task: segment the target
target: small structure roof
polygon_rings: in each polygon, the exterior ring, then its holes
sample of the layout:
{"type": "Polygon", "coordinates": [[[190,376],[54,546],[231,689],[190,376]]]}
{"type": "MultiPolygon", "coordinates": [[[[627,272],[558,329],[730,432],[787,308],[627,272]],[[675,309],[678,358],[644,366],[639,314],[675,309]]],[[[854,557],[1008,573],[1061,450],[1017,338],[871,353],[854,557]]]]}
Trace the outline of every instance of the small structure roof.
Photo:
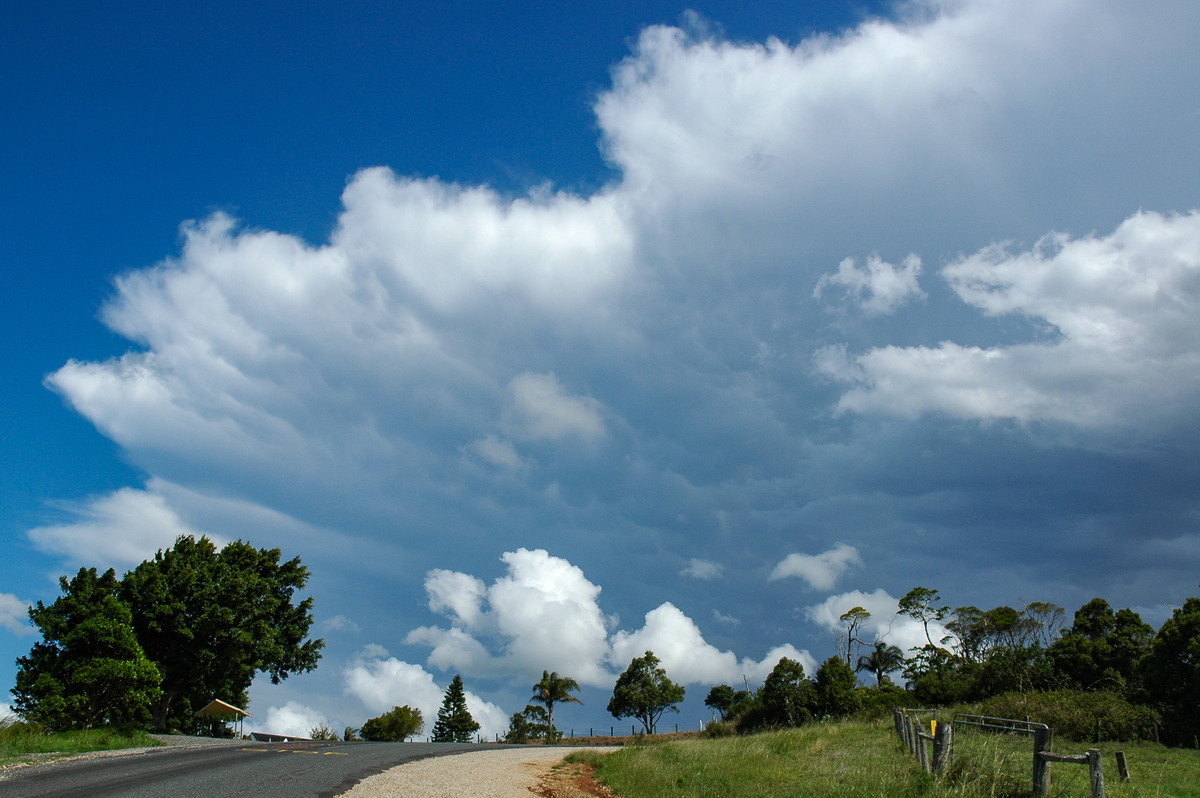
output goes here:
{"type": "Polygon", "coordinates": [[[228,717],[239,718],[251,717],[251,714],[245,710],[234,706],[215,698],[211,703],[195,713],[197,717],[228,718],[228,717]]]}

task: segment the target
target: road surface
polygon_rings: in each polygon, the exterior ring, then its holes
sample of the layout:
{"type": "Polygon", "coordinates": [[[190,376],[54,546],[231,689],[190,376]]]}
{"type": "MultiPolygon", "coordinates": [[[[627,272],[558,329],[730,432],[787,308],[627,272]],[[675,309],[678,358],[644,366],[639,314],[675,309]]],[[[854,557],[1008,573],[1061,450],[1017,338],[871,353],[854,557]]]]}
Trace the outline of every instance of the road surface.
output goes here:
{"type": "Polygon", "coordinates": [[[191,798],[195,796],[241,795],[257,798],[331,798],[350,789],[358,781],[404,762],[432,756],[483,750],[485,746],[466,744],[332,742],[246,743],[192,748],[167,747],[134,754],[83,759],[0,771],[0,798],[102,797],[107,798],[191,798]]]}

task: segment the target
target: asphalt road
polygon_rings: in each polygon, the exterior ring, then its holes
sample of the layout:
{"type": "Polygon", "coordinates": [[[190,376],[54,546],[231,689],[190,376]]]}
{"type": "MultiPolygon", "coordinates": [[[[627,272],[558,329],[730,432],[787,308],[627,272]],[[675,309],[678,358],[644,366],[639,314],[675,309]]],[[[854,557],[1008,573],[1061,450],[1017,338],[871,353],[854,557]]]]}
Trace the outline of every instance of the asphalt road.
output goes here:
{"type": "Polygon", "coordinates": [[[83,759],[0,771],[0,798],[76,798],[193,798],[199,796],[252,796],[256,798],[332,798],[367,777],[409,760],[481,749],[480,745],[462,744],[332,742],[232,744],[199,748],[166,748],[128,755],[83,759]]]}

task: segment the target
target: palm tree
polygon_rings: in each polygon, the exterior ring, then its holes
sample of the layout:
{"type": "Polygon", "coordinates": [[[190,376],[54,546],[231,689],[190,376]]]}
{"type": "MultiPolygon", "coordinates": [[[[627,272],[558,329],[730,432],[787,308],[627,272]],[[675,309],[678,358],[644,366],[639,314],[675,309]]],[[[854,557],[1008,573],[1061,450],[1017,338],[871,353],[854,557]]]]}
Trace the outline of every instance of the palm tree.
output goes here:
{"type": "Polygon", "coordinates": [[[881,684],[888,673],[898,670],[902,667],[904,659],[903,652],[899,647],[877,640],[873,644],[873,650],[871,654],[866,656],[859,656],[856,671],[869,671],[877,678],[877,684],[881,684]]]}
{"type": "Polygon", "coordinates": [[[546,707],[550,730],[554,731],[553,709],[555,704],[565,702],[584,703],[570,693],[580,690],[578,682],[573,678],[561,676],[556,672],[544,671],[542,679],[533,686],[533,693],[532,700],[542,704],[546,707]]]}

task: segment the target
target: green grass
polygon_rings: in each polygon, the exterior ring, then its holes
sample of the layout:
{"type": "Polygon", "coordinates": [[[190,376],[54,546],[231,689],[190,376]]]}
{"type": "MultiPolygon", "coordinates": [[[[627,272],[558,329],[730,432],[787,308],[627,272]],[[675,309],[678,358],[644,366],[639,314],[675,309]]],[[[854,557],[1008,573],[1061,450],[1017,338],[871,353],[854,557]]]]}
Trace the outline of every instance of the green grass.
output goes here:
{"type": "MultiPolygon", "coordinates": [[[[582,752],[570,755],[567,760],[595,763],[599,777],[622,798],[659,798],[663,796],[730,798],[770,798],[777,796],[820,798],[854,798],[927,796],[931,798],[1023,798],[1031,793],[1031,744],[1029,739],[992,735],[964,736],[956,742],[955,761],[945,774],[936,778],[924,773],[900,743],[890,720],[813,723],[798,729],[719,739],[699,738],[656,744],[628,746],[611,754],[582,752]]],[[[1103,751],[1107,794],[1113,798],[1147,798],[1151,796],[1200,796],[1200,751],[1167,748],[1147,743],[1114,743],[1095,746],[1103,751]],[[1114,756],[1115,750],[1126,750],[1133,781],[1125,785],[1119,781],[1114,756]]],[[[1053,764],[1053,796],[1086,798],[1090,793],[1087,767],[1073,764],[1053,764]]],[[[1065,744],[1055,746],[1063,753],[1082,753],[1089,745],[1065,744]]]]}
{"type": "Polygon", "coordinates": [[[161,744],[148,734],[141,731],[126,732],[108,728],[63,732],[48,734],[38,726],[7,718],[0,718],[0,766],[8,765],[27,760],[34,754],[58,754],[64,756],[95,751],[112,750],[136,747],[156,746],[161,744]]]}

